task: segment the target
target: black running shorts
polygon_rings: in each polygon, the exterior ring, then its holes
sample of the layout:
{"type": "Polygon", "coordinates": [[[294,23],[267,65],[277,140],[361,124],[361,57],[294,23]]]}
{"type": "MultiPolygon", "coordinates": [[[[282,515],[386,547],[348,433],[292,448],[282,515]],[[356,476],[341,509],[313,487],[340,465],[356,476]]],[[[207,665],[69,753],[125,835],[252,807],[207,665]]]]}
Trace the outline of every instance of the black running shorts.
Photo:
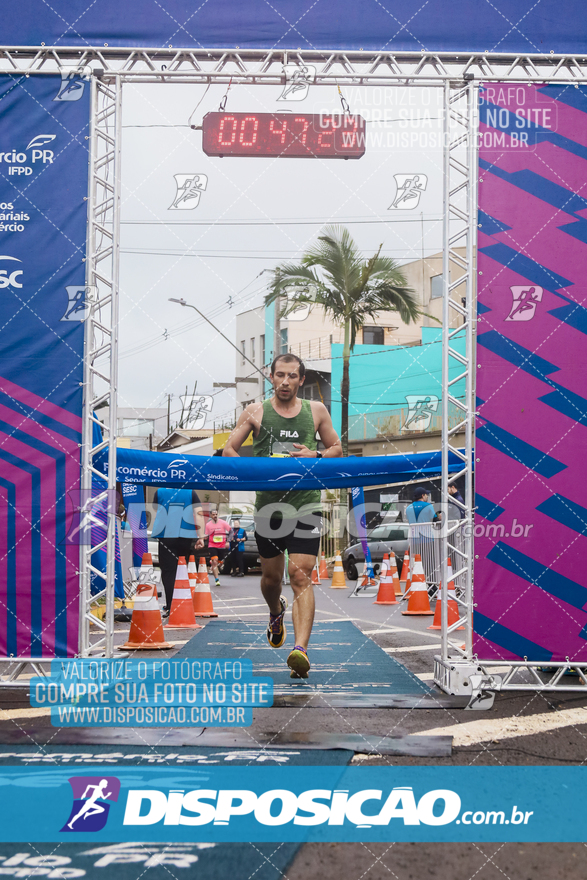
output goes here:
{"type": "Polygon", "coordinates": [[[278,556],[287,550],[288,554],[304,554],[317,556],[319,551],[322,521],[320,511],[312,514],[310,519],[303,518],[284,522],[280,513],[274,513],[268,521],[261,517],[255,517],[255,536],[260,557],[269,559],[278,556]]]}

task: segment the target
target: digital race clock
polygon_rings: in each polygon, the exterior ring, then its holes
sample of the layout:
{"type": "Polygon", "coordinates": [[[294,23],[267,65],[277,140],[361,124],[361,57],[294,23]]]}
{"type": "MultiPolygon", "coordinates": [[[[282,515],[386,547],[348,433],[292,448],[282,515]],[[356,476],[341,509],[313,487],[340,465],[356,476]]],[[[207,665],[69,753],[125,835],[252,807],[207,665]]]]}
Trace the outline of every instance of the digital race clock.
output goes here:
{"type": "Polygon", "coordinates": [[[290,113],[241,113],[211,112],[203,118],[203,150],[208,156],[276,157],[357,159],[365,154],[365,119],[356,115],[333,115],[290,113]]]}

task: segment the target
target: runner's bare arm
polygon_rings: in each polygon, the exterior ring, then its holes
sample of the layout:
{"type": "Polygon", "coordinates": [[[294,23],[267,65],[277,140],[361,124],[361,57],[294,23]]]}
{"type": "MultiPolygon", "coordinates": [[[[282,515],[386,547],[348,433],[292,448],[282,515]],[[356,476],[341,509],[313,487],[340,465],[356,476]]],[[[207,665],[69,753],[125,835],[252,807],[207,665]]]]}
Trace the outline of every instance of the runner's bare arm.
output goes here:
{"type": "Polygon", "coordinates": [[[195,547],[197,549],[202,549],[205,545],[204,537],[205,531],[205,525],[202,507],[194,507],[193,510],[194,522],[198,536],[195,547]]]}
{"type": "MultiPolygon", "coordinates": [[[[342,457],[342,447],[341,442],[333,426],[331,417],[324,403],[312,401],[311,404],[316,429],[325,448],[322,452],[322,457],[327,458],[342,457]]],[[[300,444],[293,444],[298,451],[290,453],[292,457],[317,457],[315,452],[300,444]]]]}
{"type": "Polygon", "coordinates": [[[249,405],[241,414],[223,449],[223,456],[235,457],[239,455],[238,451],[253,429],[255,436],[262,421],[263,404],[260,402],[249,405]]]}

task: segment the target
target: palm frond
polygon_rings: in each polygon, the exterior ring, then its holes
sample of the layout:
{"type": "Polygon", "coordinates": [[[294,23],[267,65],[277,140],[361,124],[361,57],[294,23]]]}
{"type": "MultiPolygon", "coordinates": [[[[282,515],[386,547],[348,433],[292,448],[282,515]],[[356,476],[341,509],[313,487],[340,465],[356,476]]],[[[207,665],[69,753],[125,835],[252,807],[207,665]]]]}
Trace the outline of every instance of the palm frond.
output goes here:
{"type": "Polygon", "coordinates": [[[362,265],[362,258],[355,243],[346,228],[335,226],[325,228],[318,238],[318,243],[302,257],[302,263],[307,266],[317,266],[324,272],[331,286],[339,292],[345,299],[356,286],[360,276],[362,265]]]}
{"type": "Polygon", "coordinates": [[[265,297],[265,304],[269,305],[279,297],[283,295],[288,287],[306,288],[310,285],[321,285],[321,280],[312,269],[303,265],[287,264],[282,264],[278,269],[273,272],[273,277],[270,283],[269,290],[265,297]]]}

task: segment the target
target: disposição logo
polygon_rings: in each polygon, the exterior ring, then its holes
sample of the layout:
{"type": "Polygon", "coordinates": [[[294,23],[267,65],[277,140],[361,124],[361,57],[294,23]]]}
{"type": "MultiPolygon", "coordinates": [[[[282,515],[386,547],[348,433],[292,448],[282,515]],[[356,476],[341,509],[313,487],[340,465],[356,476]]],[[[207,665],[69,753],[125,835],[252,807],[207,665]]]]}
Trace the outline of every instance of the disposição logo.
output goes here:
{"type": "Polygon", "coordinates": [[[69,779],[73,794],[73,804],[69,817],[61,830],[63,832],[97,832],[104,828],[107,823],[111,802],[116,802],[119,796],[121,784],[117,777],[103,777],[77,776],[69,779]]]}

